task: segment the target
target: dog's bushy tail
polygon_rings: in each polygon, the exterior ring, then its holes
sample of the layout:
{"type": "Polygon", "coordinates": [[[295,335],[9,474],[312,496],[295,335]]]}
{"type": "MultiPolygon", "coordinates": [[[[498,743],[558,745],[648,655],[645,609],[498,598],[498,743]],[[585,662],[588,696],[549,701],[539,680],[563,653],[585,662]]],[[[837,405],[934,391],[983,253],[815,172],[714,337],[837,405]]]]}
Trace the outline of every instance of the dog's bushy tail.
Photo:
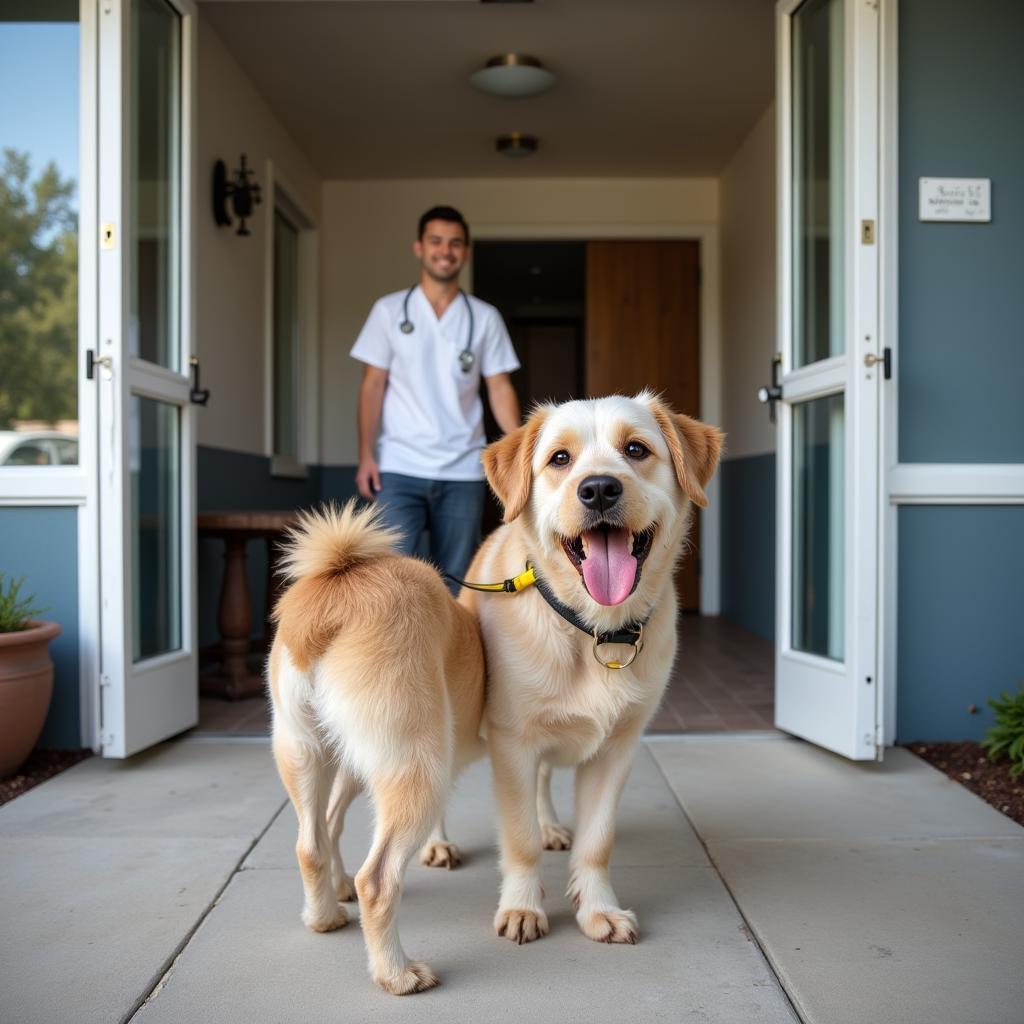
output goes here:
{"type": "Polygon", "coordinates": [[[332,503],[302,513],[296,525],[288,530],[281,548],[279,571],[285,581],[291,583],[303,578],[327,577],[341,575],[356,565],[379,557],[396,554],[401,535],[399,531],[385,526],[380,521],[380,509],[375,505],[360,507],[356,499],[351,499],[342,508],[332,503]]]}

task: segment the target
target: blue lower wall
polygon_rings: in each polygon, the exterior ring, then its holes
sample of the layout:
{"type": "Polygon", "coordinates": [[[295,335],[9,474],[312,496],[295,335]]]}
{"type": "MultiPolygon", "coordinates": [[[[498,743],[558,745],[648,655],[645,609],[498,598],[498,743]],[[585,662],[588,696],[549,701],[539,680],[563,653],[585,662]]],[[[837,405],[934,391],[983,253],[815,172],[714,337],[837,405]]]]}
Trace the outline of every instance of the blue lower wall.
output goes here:
{"type": "Polygon", "coordinates": [[[1004,690],[1015,692],[1024,681],[1024,506],[906,506],[899,509],[898,596],[897,740],[902,743],[917,740],[979,740],[994,719],[986,701],[1004,690]]]}
{"type": "Polygon", "coordinates": [[[774,453],[726,460],[720,465],[721,527],[722,616],[774,643],[775,629],[775,540],[776,518],[775,458],[774,453]]]}
{"type": "Polygon", "coordinates": [[[58,622],[64,632],[49,645],[54,664],[54,695],[39,743],[45,747],[71,748],[80,746],[79,629],[77,507],[0,507],[0,569],[9,577],[25,576],[22,595],[34,595],[36,604],[47,609],[40,617],[58,622]]]}

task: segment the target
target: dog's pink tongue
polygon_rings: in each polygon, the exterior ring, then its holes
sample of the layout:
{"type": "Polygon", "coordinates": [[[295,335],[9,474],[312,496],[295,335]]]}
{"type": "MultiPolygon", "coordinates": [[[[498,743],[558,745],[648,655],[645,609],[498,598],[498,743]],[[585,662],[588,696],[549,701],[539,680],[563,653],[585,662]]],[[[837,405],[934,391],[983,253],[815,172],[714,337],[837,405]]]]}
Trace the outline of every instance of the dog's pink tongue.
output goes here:
{"type": "Polygon", "coordinates": [[[630,552],[628,533],[624,530],[593,530],[586,534],[586,557],[582,563],[582,571],[588,592],[592,598],[600,604],[608,606],[619,604],[629,596],[633,588],[637,569],[637,560],[630,552]]]}

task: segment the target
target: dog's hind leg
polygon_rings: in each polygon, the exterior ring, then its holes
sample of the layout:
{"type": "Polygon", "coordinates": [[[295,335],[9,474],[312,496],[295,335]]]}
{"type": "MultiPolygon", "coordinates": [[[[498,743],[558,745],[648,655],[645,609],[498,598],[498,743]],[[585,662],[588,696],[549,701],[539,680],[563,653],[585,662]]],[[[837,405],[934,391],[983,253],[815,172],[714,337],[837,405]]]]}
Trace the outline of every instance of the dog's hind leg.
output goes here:
{"type": "Polygon", "coordinates": [[[328,805],[327,818],[328,838],[331,856],[331,879],[337,899],[342,902],[354,901],[356,897],[354,879],[346,873],[340,848],[340,839],[343,829],[345,815],[354,798],[362,791],[362,785],[346,767],[342,766],[337,769],[328,805]]]}
{"type": "Polygon", "coordinates": [[[399,775],[370,777],[370,787],[375,806],[376,827],[371,851],[356,877],[362,927],[368,951],[370,972],[375,982],[391,994],[402,995],[423,991],[437,984],[439,980],[425,964],[408,960],[402,948],[398,933],[397,918],[405,870],[411,857],[422,844],[442,813],[448,780],[425,765],[415,765],[399,775]]]}
{"type": "Polygon", "coordinates": [[[445,829],[443,813],[434,826],[426,843],[420,853],[420,862],[426,866],[447,868],[451,870],[460,866],[462,862],[461,854],[457,845],[449,841],[445,829]]]}
{"type": "Polygon", "coordinates": [[[538,772],[537,811],[542,833],[544,848],[550,850],[569,850],[572,844],[572,833],[570,829],[560,824],[552,800],[550,783],[552,768],[549,762],[541,761],[538,772]]]}
{"type": "Polygon", "coordinates": [[[297,815],[299,828],[296,851],[305,896],[302,921],[314,931],[327,932],[344,926],[348,920],[345,909],[339,904],[331,880],[331,857],[326,814],[327,803],[334,769],[329,757],[322,749],[293,741],[280,729],[275,726],[273,749],[278,768],[297,815]]]}

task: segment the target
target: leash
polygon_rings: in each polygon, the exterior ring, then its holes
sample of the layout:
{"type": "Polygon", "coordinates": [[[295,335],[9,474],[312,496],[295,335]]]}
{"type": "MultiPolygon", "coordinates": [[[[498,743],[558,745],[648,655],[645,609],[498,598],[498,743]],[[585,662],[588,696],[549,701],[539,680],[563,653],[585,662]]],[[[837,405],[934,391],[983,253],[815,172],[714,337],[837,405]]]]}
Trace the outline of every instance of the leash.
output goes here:
{"type": "Polygon", "coordinates": [[[575,611],[561,602],[540,578],[531,562],[527,561],[526,570],[517,576],[498,583],[481,584],[464,581],[447,572],[443,573],[444,577],[466,588],[485,593],[517,593],[530,586],[535,586],[547,604],[565,620],[582,632],[593,638],[592,652],[596,660],[604,667],[614,670],[625,668],[632,664],[643,648],[643,629],[648,619],[632,622],[612,631],[600,632],[595,628],[590,630],[575,611]],[[606,661],[601,655],[599,648],[607,644],[630,645],[633,649],[629,659],[623,662],[614,659],[606,661]]]}

